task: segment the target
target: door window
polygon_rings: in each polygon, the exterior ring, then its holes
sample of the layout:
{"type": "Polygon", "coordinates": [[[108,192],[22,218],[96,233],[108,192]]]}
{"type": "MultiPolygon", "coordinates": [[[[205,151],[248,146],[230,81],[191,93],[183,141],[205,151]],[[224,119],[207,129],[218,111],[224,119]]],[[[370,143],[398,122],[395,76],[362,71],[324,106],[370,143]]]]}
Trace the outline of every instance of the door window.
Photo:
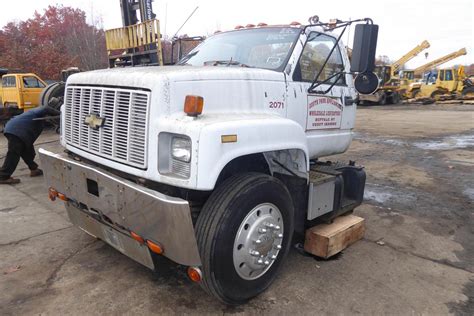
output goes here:
{"type": "Polygon", "coordinates": [[[2,79],[2,86],[5,87],[16,87],[16,78],[13,76],[4,76],[2,79]]]}
{"type": "Polygon", "coordinates": [[[444,75],[445,71],[444,73],[444,70],[440,70],[439,74],[439,78],[442,82],[443,81],[445,80],[444,75]]]}
{"type": "Polygon", "coordinates": [[[44,88],[44,84],[39,81],[36,77],[30,76],[26,76],[24,77],[23,78],[23,84],[24,88],[44,88]]]}
{"type": "MultiPolygon", "coordinates": [[[[299,81],[312,82],[317,74],[321,69],[326,59],[334,46],[336,42],[335,38],[327,35],[315,32],[311,32],[301,55],[293,77],[294,81],[299,81]]],[[[338,46],[336,46],[320,75],[318,81],[321,82],[325,81],[333,75],[344,70],[344,65],[341,53],[338,46]]],[[[336,84],[345,84],[345,76],[341,76],[341,77],[336,84]]],[[[326,82],[331,85],[337,80],[337,75],[326,82]]]]}
{"type": "Polygon", "coordinates": [[[446,70],[445,73],[445,80],[448,81],[452,81],[453,79],[453,77],[452,70],[446,70]]]}

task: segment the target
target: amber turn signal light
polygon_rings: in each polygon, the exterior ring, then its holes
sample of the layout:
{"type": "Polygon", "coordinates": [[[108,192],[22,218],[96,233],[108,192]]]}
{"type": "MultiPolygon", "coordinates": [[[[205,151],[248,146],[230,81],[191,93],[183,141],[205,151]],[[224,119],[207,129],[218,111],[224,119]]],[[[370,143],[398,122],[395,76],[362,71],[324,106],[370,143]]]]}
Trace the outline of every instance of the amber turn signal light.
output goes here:
{"type": "Polygon", "coordinates": [[[199,96],[192,95],[188,95],[185,97],[184,112],[189,116],[193,116],[195,117],[201,114],[203,110],[203,97],[199,96]]]}
{"type": "Polygon", "coordinates": [[[58,196],[58,192],[53,188],[51,186],[48,190],[48,196],[51,201],[55,201],[58,196]]]}
{"type": "Polygon", "coordinates": [[[202,279],[202,274],[200,269],[196,267],[188,267],[187,272],[188,277],[194,282],[200,282],[202,279]]]}
{"type": "Polygon", "coordinates": [[[161,254],[163,253],[163,249],[160,245],[149,240],[146,241],[146,242],[148,246],[151,251],[157,254],[161,254]]]}
{"type": "Polygon", "coordinates": [[[135,240],[142,244],[146,242],[144,240],[142,237],[137,234],[133,232],[130,232],[131,237],[135,240]]]}
{"type": "Polygon", "coordinates": [[[63,194],[58,192],[57,195],[58,198],[63,201],[68,201],[69,199],[63,194]]]}

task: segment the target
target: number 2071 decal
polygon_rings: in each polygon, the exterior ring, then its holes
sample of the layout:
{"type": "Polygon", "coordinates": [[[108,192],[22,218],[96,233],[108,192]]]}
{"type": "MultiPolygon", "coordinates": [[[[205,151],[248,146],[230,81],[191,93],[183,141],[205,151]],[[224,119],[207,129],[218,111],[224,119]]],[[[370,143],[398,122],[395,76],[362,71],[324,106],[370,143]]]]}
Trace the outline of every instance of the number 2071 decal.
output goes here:
{"type": "Polygon", "coordinates": [[[269,108],[272,109],[283,109],[284,107],[284,102],[278,101],[270,101],[269,104],[269,108]]]}

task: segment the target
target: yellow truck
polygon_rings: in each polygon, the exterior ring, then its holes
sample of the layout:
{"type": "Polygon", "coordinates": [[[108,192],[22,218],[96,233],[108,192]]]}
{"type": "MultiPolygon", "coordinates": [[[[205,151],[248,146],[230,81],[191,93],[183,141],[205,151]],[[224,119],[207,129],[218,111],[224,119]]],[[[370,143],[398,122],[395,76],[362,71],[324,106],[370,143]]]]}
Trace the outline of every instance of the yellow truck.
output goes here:
{"type": "Polygon", "coordinates": [[[1,76],[0,95],[0,101],[3,108],[13,108],[21,111],[25,111],[37,107],[39,104],[39,100],[41,92],[47,85],[42,79],[35,74],[31,73],[9,73],[1,76]]]}

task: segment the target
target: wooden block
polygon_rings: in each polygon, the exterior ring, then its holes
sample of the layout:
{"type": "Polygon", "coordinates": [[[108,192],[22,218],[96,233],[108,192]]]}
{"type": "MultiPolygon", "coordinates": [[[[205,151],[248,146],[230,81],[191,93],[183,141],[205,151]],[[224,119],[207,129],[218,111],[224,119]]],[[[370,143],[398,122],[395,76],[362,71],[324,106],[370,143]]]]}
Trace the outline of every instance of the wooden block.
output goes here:
{"type": "Polygon", "coordinates": [[[324,258],[328,258],[340,252],[363,237],[365,232],[365,223],[363,218],[351,215],[337,217],[331,224],[320,224],[306,230],[304,247],[305,251],[317,256],[324,258]]]}

